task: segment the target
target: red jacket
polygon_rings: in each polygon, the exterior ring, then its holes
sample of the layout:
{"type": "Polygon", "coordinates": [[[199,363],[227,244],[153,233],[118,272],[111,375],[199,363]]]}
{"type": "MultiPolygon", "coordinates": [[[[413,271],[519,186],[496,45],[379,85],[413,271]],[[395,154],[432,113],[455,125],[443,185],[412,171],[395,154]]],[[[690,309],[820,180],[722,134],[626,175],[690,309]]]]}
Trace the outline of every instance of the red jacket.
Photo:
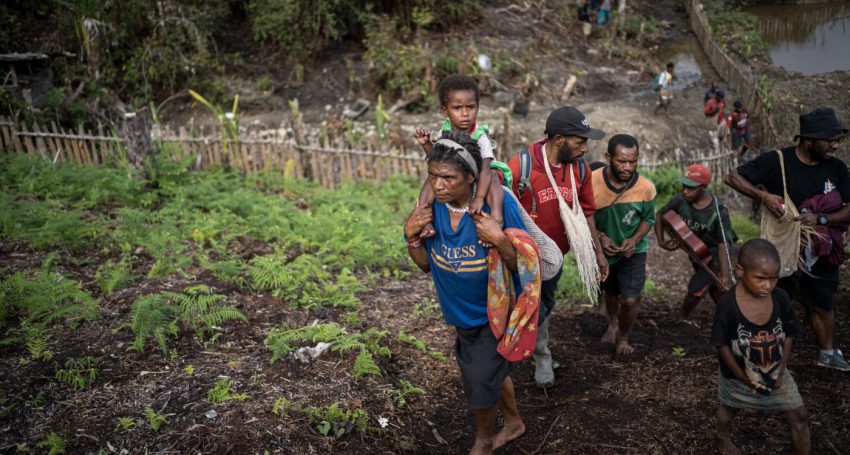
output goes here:
{"type": "Polygon", "coordinates": [[[725,114],[724,113],[726,104],[724,100],[719,101],[715,98],[712,98],[705,103],[704,108],[704,113],[706,117],[715,117],[717,120],[718,125],[723,122],[725,118],[725,114]]]}
{"type": "MultiPolygon", "coordinates": [[[[507,163],[513,175],[513,191],[517,196],[525,210],[531,214],[532,210],[532,196],[536,202],[536,217],[535,222],[544,233],[556,242],[563,253],[568,253],[570,246],[560,215],[557,198],[546,174],[543,161],[541,148],[546,139],[532,143],[529,147],[532,156],[531,189],[527,189],[519,195],[518,188],[520,177],[520,167],[519,156],[515,156],[507,163]]],[[[585,167],[584,180],[580,182],[580,174],[577,164],[564,164],[556,167],[549,163],[553,176],[562,196],[569,206],[573,206],[573,190],[567,168],[571,170],[578,185],[578,199],[584,215],[589,218],[593,216],[595,209],[595,204],[590,167],[584,162],[585,167]]]]}

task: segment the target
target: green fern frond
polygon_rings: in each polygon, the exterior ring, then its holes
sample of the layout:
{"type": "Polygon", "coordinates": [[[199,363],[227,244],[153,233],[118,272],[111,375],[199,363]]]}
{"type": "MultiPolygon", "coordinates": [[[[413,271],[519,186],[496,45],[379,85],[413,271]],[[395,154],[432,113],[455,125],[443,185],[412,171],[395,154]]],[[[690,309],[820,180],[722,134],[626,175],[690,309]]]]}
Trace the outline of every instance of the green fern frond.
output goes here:
{"type": "Polygon", "coordinates": [[[356,377],[361,377],[367,375],[381,376],[382,372],[367,349],[363,348],[359,353],[355,361],[353,369],[353,375],[356,377]]]}

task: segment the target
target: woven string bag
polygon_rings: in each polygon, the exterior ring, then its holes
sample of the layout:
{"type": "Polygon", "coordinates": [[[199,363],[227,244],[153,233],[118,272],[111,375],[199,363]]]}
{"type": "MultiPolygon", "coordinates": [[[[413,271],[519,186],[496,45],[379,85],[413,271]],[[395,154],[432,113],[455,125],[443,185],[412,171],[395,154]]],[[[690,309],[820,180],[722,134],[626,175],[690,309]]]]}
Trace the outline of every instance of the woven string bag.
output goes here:
{"type": "Polygon", "coordinates": [[[775,217],[765,206],[762,207],[761,220],[761,236],[775,245],[779,253],[781,262],[780,277],[788,277],[796,271],[799,258],[801,233],[801,223],[793,220],[800,214],[788,194],[787,189],[783,155],[781,150],[775,150],[779,158],[782,176],[785,210],[783,216],[779,218],[775,217]]]}

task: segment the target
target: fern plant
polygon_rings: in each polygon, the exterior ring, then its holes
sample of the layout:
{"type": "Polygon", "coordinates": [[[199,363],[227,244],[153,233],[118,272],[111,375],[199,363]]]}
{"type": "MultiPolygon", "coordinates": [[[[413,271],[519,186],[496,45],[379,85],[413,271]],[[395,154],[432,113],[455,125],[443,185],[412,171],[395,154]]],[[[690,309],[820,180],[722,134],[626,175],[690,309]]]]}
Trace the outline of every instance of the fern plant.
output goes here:
{"type": "Polygon", "coordinates": [[[431,348],[423,341],[400,330],[397,337],[399,341],[407,344],[426,354],[432,358],[437,360],[446,361],[447,357],[441,352],[431,348]]]}
{"type": "Polygon", "coordinates": [[[231,388],[230,379],[225,377],[217,381],[214,387],[208,391],[207,400],[214,404],[220,404],[230,400],[238,400],[243,401],[250,398],[250,396],[244,393],[234,394],[231,393],[231,388]]]}
{"type": "Polygon", "coordinates": [[[363,333],[349,334],[346,329],[334,323],[318,324],[294,329],[289,329],[285,327],[271,329],[263,344],[272,352],[271,364],[275,363],[282,357],[297,349],[299,342],[309,341],[313,343],[324,342],[331,344],[331,350],[336,352],[359,351],[354,363],[352,372],[355,377],[361,377],[367,375],[381,375],[382,373],[373,356],[389,357],[391,353],[387,346],[383,346],[379,343],[387,336],[387,332],[372,328],[363,333]]]}
{"type": "MultiPolygon", "coordinates": [[[[361,432],[366,432],[369,416],[367,411],[363,409],[345,410],[341,409],[339,402],[336,402],[326,407],[318,407],[310,406],[305,411],[310,421],[315,425],[325,425],[329,424],[335,428],[343,428],[349,425],[361,432]]],[[[326,429],[323,434],[330,434],[326,429]]],[[[343,434],[333,434],[338,437],[343,434]]]]}
{"type": "Polygon", "coordinates": [[[127,286],[137,277],[131,273],[132,265],[131,256],[123,256],[118,262],[114,262],[110,259],[103,263],[96,271],[95,279],[104,295],[108,295],[127,286]]]}
{"type": "Polygon", "coordinates": [[[407,403],[408,397],[412,395],[422,395],[426,393],[425,389],[414,385],[408,381],[404,380],[400,380],[400,389],[394,389],[389,392],[394,408],[399,409],[403,408],[407,403]]]}
{"type": "Polygon", "coordinates": [[[152,431],[157,432],[163,423],[166,423],[167,419],[167,415],[163,414],[159,414],[155,412],[152,408],[148,407],[145,410],[147,422],[150,427],[152,431]]]}
{"type": "Polygon", "coordinates": [[[143,297],[135,302],[131,310],[131,328],[135,336],[131,348],[143,353],[147,340],[153,338],[164,354],[168,354],[168,337],[177,337],[181,323],[194,330],[199,338],[212,331],[213,327],[234,319],[247,324],[248,318],[236,308],[217,304],[227,298],[222,295],[210,294],[207,286],[188,287],[183,294],[167,291],[143,297]]]}
{"type": "Polygon", "coordinates": [[[80,284],[61,275],[40,270],[30,273],[18,272],[0,281],[0,332],[5,332],[6,338],[0,339],[1,345],[20,344],[25,346],[35,360],[49,360],[53,356],[47,347],[50,336],[49,331],[53,326],[60,323],[73,328],[81,321],[93,319],[97,314],[98,303],[88,293],[82,290],[80,284]]]}
{"type": "Polygon", "coordinates": [[[72,358],[66,361],[65,368],[57,371],[54,377],[58,380],[70,384],[74,390],[83,390],[93,383],[96,379],[100,372],[99,366],[99,362],[95,357],[87,356],[78,359],[72,358]]]}
{"type": "Polygon", "coordinates": [[[45,440],[39,441],[36,445],[36,447],[43,448],[47,448],[47,455],[58,455],[66,453],[66,442],[58,434],[54,432],[50,432],[47,436],[45,440]]]}

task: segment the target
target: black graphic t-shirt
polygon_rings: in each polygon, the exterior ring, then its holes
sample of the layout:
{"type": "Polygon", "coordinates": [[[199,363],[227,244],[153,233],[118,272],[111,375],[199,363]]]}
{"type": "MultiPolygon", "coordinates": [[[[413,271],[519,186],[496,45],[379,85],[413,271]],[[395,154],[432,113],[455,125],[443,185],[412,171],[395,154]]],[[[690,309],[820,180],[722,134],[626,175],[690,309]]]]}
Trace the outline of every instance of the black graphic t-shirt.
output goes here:
{"type": "MultiPolygon", "coordinates": [[[[716,347],[729,346],[739,365],[753,383],[772,388],[778,377],[783,354],[785,337],[797,337],[801,328],[795,317],[793,307],[786,292],[776,287],[771,295],[773,306],[772,315],[765,325],[752,324],[739,310],[735,291],[724,294],[718,302],[711,337],[711,344],[716,347]]],[[[725,378],[734,379],[735,377],[731,370],[718,356],[721,372],[725,378]]]]}
{"type": "MultiPolygon", "coordinates": [[[[789,147],[782,150],[789,197],[798,208],[804,200],[815,195],[828,192],[834,189],[838,191],[844,204],[850,203],[850,175],[846,164],[838,159],[827,159],[816,165],[806,165],[796,156],[795,147],[789,147]]],[[[756,158],[739,166],[736,171],[754,185],[763,185],[769,193],[783,196],[782,173],[777,153],[773,150],[761,154],[756,158]]]]}

